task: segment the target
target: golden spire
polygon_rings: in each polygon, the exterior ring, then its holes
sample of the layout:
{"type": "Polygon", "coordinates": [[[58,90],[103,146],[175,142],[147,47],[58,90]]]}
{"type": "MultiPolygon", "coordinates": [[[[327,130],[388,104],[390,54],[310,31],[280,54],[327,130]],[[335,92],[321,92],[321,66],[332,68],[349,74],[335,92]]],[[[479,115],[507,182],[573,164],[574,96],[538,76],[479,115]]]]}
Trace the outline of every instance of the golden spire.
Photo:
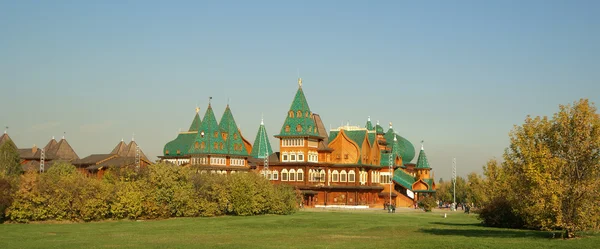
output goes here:
{"type": "Polygon", "coordinates": [[[301,89],[302,86],[302,78],[298,78],[298,84],[301,89]]]}
{"type": "Polygon", "coordinates": [[[195,109],[196,113],[199,113],[200,109],[201,108],[197,107],[195,109]]]}

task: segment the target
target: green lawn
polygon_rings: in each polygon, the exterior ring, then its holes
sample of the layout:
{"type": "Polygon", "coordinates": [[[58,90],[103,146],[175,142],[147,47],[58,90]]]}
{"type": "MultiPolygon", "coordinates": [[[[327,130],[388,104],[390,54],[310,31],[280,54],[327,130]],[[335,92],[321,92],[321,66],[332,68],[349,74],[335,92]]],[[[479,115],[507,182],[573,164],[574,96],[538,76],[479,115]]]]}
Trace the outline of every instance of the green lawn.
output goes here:
{"type": "Polygon", "coordinates": [[[390,248],[507,248],[597,248],[600,243],[600,235],[590,234],[583,238],[570,240],[550,239],[551,234],[533,231],[486,228],[479,225],[475,216],[449,212],[448,218],[443,218],[441,213],[424,213],[406,212],[391,214],[380,211],[313,211],[300,212],[290,216],[271,216],[198,218],[186,218],[152,221],[117,221],[69,224],[0,224],[0,248],[104,248],[125,247],[148,248],[390,248]]]}

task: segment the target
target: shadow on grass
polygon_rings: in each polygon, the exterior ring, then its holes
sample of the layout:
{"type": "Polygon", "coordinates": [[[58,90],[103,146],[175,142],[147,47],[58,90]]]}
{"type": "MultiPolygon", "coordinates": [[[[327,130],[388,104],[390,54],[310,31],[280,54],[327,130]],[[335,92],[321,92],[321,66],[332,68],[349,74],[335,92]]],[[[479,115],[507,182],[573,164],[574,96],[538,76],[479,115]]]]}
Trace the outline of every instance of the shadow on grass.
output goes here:
{"type": "Polygon", "coordinates": [[[480,223],[458,223],[440,222],[430,222],[430,224],[439,225],[456,226],[465,227],[469,226],[476,227],[482,227],[484,226],[480,223]]]}
{"type": "Polygon", "coordinates": [[[479,237],[502,238],[525,238],[523,237],[532,238],[551,238],[550,234],[546,232],[535,231],[521,230],[501,230],[492,228],[474,229],[449,229],[431,228],[429,229],[422,229],[419,231],[426,233],[436,235],[464,236],[467,237],[479,237]]]}

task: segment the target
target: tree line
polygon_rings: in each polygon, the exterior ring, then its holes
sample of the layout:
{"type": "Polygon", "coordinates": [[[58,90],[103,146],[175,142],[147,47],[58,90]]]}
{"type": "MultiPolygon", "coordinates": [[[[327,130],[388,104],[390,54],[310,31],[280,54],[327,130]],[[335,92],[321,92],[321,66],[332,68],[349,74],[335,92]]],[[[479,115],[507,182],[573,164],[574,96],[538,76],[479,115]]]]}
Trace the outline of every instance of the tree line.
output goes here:
{"type": "Polygon", "coordinates": [[[30,172],[22,173],[10,172],[5,169],[13,169],[4,161],[0,161],[0,219],[7,221],[24,223],[34,221],[56,220],[61,221],[96,221],[108,219],[154,219],[158,218],[236,215],[291,214],[298,210],[299,192],[288,185],[273,185],[264,178],[253,172],[228,175],[208,174],[199,174],[195,170],[162,163],[152,165],[138,169],[130,167],[109,169],[101,179],[87,176],[68,163],[55,164],[44,173],[30,172]]]}

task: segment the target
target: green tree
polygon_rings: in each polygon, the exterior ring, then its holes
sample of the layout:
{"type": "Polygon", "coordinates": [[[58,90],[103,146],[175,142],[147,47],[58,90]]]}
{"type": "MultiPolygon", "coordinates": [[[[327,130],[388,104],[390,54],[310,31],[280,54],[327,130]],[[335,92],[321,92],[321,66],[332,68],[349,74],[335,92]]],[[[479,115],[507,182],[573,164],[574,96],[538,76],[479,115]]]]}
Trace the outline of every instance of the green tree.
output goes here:
{"type": "Polygon", "coordinates": [[[20,164],[20,157],[16,147],[14,143],[10,140],[9,140],[0,146],[0,174],[8,176],[16,176],[22,174],[22,167],[20,164]]]}

